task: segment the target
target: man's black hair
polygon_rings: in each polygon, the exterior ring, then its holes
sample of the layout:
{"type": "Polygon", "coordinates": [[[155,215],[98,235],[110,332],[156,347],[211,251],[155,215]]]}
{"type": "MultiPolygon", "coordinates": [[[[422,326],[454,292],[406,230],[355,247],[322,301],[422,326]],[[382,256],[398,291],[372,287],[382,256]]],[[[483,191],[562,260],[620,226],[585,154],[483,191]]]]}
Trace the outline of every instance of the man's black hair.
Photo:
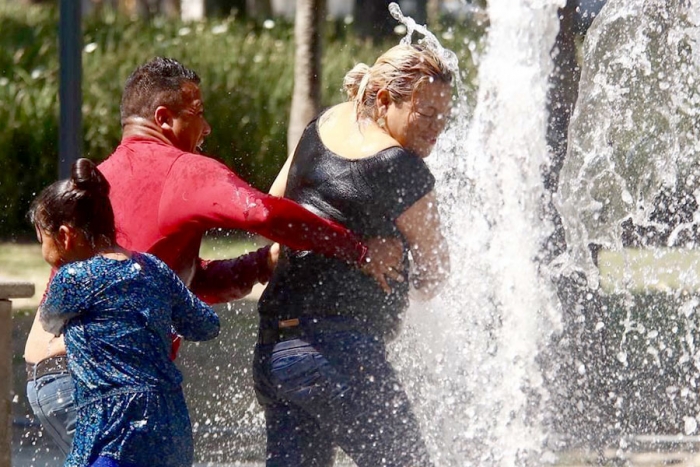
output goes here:
{"type": "Polygon", "coordinates": [[[151,119],[157,107],[164,106],[178,112],[183,106],[181,89],[185,83],[190,82],[198,85],[201,81],[197,74],[174,59],[157,57],[137,68],[128,78],[124,88],[120,109],[122,126],[127,118],[135,116],[151,119]]]}

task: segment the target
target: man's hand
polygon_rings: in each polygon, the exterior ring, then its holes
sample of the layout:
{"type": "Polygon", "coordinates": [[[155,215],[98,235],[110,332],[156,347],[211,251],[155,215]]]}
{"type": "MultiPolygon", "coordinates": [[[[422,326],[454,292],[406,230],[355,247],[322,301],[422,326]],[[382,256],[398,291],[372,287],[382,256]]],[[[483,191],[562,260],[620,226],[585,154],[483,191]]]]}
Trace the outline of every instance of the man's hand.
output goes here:
{"type": "Polygon", "coordinates": [[[396,238],[375,237],[362,242],[367,246],[368,250],[361,269],[365,274],[371,275],[379,284],[386,293],[391,293],[391,288],[386,279],[402,282],[404,279],[401,273],[402,269],[403,249],[402,242],[396,238]]]}

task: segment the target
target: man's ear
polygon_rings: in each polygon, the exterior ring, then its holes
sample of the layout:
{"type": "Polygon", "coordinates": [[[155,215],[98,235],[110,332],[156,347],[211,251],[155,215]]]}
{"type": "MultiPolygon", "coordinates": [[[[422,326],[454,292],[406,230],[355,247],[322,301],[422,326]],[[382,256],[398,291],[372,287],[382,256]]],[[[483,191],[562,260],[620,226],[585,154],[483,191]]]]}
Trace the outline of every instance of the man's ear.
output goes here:
{"type": "Polygon", "coordinates": [[[166,130],[171,130],[173,125],[174,115],[170,109],[164,106],[158,106],[154,113],[154,121],[161,129],[166,130]]]}

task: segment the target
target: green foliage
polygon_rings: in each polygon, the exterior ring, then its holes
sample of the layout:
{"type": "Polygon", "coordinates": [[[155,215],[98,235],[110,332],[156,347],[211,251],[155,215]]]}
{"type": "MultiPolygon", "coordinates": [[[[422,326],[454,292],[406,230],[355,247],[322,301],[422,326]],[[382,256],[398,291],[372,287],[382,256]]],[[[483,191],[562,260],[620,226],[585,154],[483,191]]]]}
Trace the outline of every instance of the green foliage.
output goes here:
{"type": "MultiPolygon", "coordinates": [[[[176,58],[197,72],[201,77],[207,117],[212,127],[212,133],[205,143],[205,152],[222,160],[252,184],[264,190],[269,186],[286,157],[286,135],[293,82],[293,26],[283,20],[272,26],[233,18],[215,19],[190,24],[158,18],[145,21],[108,12],[83,19],[83,130],[84,156],[100,161],[113,151],[120,139],[119,102],[124,81],[135,67],[158,55],[176,58]]],[[[33,196],[56,178],[58,145],[58,15],[55,8],[0,3],[0,182],[0,238],[14,238],[30,235],[32,230],[23,217],[33,196]]],[[[355,38],[346,24],[328,22],[323,47],[323,104],[330,105],[344,99],[340,92],[343,75],[359,61],[370,63],[384,50],[395,43],[375,45],[355,38]]],[[[446,34],[445,45],[456,51],[472,74],[468,46],[473,40],[466,35],[443,30],[446,34]]],[[[469,33],[478,38],[479,31],[469,33]]]]}

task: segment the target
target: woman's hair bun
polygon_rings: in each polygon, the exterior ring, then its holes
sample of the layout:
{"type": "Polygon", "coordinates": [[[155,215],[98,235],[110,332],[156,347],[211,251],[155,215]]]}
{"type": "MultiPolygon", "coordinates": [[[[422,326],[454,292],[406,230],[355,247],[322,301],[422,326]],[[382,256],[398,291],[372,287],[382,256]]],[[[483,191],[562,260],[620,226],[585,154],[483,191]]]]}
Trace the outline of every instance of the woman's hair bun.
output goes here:
{"type": "Polygon", "coordinates": [[[343,81],[343,88],[350,100],[353,100],[357,96],[363,80],[367,76],[370,71],[370,68],[367,64],[359,63],[346,74],[343,81]]]}
{"type": "Polygon", "coordinates": [[[83,190],[91,194],[103,196],[108,196],[110,187],[109,183],[103,175],[97,168],[96,164],[90,160],[85,158],[80,158],[72,166],[71,180],[76,189],[83,190]]]}

